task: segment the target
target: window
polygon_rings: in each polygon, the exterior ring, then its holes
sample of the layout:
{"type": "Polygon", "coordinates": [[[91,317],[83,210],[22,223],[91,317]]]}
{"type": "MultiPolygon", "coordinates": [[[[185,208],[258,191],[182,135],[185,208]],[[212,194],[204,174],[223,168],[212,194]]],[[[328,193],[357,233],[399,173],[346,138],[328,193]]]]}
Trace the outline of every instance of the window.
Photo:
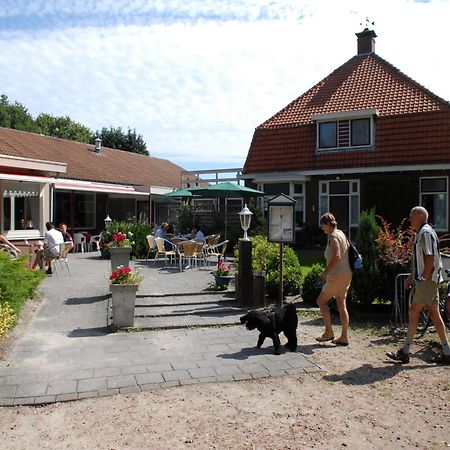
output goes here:
{"type": "Polygon", "coordinates": [[[7,232],[17,232],[24,231],[39,230],[39,208],[40,186],[38,183],[16,182],[11,182],[2,183],[3,193],[3,229],[7,232]]]}
{"type": "Polygon", "coordinates": [[[296,201],[295,208],[295,229],[301,229],[305,226],[304,220],[305,222],[304,211],[304,183],[291,183],[291,194],[292,198],[296,201]]]}
{"type": "Polygon", "coordinates": [[[432,178],[420,178],[420,204],[425,207],[429,213],[429,223],[432,224],[436,231],[448,231],[448,177],[434,177],[432,178]]]}
{"type": "Polygon", "coordinates": [[[332,180],[328,181],[321,181],[319,184],[319,217],[329,211],[334,214],[338,221],[339,228],[348,232],[350,227],[357,227],[359,223],[359,216],[360,212],[359,207],[360,202],[359,187],[359,180],[332,180]]]}
{"type": "Polygon", "coordinates": [[[374,117],[378,115],[377,109],[367,109],[365,110],[331,113],[315,115],[311,118],[317,121],[317,150],[328,150],[332,149],[336,150],[340,149],[364,147],[369,147],[373,145],[374,135],[373,129],[374,127],[374,117]]]}

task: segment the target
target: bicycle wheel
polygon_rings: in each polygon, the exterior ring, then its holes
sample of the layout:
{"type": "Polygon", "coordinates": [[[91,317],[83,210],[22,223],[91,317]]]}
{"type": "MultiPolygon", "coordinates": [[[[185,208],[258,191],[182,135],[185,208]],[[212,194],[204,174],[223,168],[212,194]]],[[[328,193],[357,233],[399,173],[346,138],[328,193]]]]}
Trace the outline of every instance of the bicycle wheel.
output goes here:
{"type": "Polygon", "coordinates": [[[421,310],[419,320],[417,331],[423,333],[427,330],[431,323],[431,319],[426,308],[425,308],[421,310]]]}

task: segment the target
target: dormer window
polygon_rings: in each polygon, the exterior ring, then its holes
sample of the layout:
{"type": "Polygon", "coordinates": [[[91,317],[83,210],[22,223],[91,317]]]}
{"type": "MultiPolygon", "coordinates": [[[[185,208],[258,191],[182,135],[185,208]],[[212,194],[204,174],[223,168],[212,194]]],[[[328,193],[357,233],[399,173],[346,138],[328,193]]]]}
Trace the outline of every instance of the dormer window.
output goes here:
{"type": "Polygon", "coordinates": [[[359,148],[364,147],[372,147],[374,140],[374,117],[378,114],[377,110],[371,109],[369,110],[362,110],[351,112],[342,112],[327,114],[316,115],[311,118],[317,122],[317,151],[321,151],[359,148]]]}

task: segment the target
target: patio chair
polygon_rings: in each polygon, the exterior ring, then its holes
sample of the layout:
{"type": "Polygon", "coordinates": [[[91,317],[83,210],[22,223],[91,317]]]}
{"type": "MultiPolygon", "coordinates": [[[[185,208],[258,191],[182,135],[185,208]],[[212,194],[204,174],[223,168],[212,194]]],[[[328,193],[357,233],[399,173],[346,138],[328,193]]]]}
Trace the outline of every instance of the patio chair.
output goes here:
{"type": "Polygon", "coordinates": [[[81,253],[85,253],[83,252],[86,251],[86,238],[83,233],[74,233],[74,252],[76,252],[79,246],[81,253]]]}
{"type": "Polygon", "coordinates": [[[198,267],[198,261],[203,262],[204,267],[206,267],[206,259],[204,254],[206,246],[205,240],[201,239],[195,239],[196,245],[194,253],[194,254],[196,266],[198,267]]]}
{"type": "Polygon", "coordinates": [[[180,272],[183,271],[183,261],[188,261],[188,265],[184,268],[188,268],[196,264],[196,249],[198,244],[194,240],[184,241],[179,243],[178,248],[179,264],[180,272]]]}
{"type": "Polygon", "coordinates": [[[225,254],[229,240],[226,240],[222,242],[215,245],[209,246],[204,253],[205,260],[207,261],[213,258],[217,258],[217,260],[221,259],[225,259],[225,254]]]}
{"type": "Polygon", "coordinates": [[[171,264],[176,261],[177,253],[177,246],[166,239],[162,238],[155,238],[156,246],[156,255],[155,253],[154,264],[160,256],[164,256],[165,263],[166,267],[168,257],[171,264]],[[165,242],[170,249],[166,251],[165,242]]]}
{"type": "Polygon", "coordinates": [[[149,249],[147,255],[146,260],[148,260],[149,255],[151,251],[156,249],[156,245],[155,236],[153,235],[148,235],[146,237],[149,249]]]}
{"type": "Polygon", "coordinates": [[[68,273],[71,277],[71,273],[68,261],[68,254],[71,247],[65,242],[61,243],[53,246],[48,249],[49,253],[55,253],[55,256],[49,257],[51,265],[54,261],[53,267],[58,278],[59,278],[58,262],[60,265],[62,271],[64,267],[64,265],[68,273]]]}
{"type": "Polygon", "coordinates": [[[88,246],[89,251],[93,251],[94,250],[99,251],[100,249],[99,243],[100,243],[101,238],[101,234],[97,235],[91,236],[88,246]]]}

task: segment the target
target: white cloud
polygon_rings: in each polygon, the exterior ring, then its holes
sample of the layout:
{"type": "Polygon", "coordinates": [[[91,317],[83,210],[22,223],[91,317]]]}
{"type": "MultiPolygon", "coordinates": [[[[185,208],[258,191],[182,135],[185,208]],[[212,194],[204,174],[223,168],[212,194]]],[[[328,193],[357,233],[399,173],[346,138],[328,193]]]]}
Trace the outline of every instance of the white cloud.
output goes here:
{"type": "Polygon", "coordinates": [[[450,99],[449,62],[446,56],[446,19],[450,3],[441,1],[426,4],[403,0],[370,2],[366,1],[306,1],[293,4],[288,0],[262,1],[127,1],[49,1],[11,2],[11,8],[0,8],[0,21],[10,24],[26,3],[29,19],[51,14],[52,26],[46,27],[39,20],[37,29],[8,29],[0,34],[0,86],[9,99],[21,101],[35,115],[44,112],[56,115],[67,115],[94,130],[106,126],[133,128],[144,137],[152,155],[167,158],[187,168],[238,166],[243,164],[255,128],[357,53],[355,32],[362,30],[360,23],[367,15],[376,22],[377,53],[417,81],[444,98],[450,99]],[[73,13],[83,25],[61,22],[73,13]],[[91,24],[82,21],[87,17],[91,24]]]}

